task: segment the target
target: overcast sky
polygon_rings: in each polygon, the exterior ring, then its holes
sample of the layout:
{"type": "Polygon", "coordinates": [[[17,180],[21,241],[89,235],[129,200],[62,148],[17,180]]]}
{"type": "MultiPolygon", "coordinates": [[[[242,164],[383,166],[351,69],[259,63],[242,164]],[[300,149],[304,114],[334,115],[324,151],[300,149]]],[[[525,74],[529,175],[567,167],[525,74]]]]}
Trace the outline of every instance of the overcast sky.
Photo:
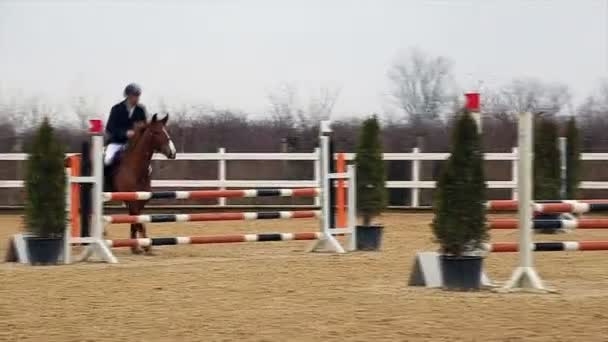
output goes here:
{"type": "Polygon", "coordinates": [[[342,89],[334,112],[338,115],[383,112],[386,106],[387,70],[401,51],[413,46],[432,54],[449,57],[454,63],[457,80],[462,87],[470,87],[482,79],[487,85],[499,84],[514,77],[534,77],[568,84],[579,99],[593,89],[599,78],[608,76],[608,5],[606,0],[410,0],[320,0],[114,1],[0,1],[0,90],[4,95],[19,92],[42,97],[57,104],[69,103],[70,96],[83,95],[96,100],[95,109],[106,115],[112,104],[120,100],[122,90],[128,82],[139,82],[144,88],[143,102],[154,111],[162,98],[169,104],[205,104],[244,110],[261,116],[268,107],[268,93],[284,81],[296,85],[305,97],[322,86],[342,89]]]}

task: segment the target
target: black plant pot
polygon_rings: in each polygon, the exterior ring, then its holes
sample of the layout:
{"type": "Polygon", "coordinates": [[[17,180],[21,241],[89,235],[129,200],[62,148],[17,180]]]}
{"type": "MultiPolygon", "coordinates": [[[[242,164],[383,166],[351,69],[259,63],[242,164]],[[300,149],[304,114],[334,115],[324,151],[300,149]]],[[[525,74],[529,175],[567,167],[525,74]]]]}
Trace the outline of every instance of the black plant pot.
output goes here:
{"type": "Polygon", "coordinates": [[[441,265],[441,272],[443,280],[443,287],[450,290],[478,290],[481,286],[481,279],[483,262],[483,258],[480,256],[460,256],[440,255],[441,265]]]}
{"type": "Polygon", "coordinates": [[[364,225],[357,225],[356,228],[357,246],[357,250],[368,251],[376,251],[380,250],[382,243],[383,229],[384,227],[380,225],[372,225],[368,226],[364,225]]]}
{"type": "Polygon", "coordinates": [[[32,237],[26,237],[26,241],[29,261],[33,265],[54,265],[58,264],[59,258],[63,249],[63,238],[47,238],[30,236],[32,237]]]}

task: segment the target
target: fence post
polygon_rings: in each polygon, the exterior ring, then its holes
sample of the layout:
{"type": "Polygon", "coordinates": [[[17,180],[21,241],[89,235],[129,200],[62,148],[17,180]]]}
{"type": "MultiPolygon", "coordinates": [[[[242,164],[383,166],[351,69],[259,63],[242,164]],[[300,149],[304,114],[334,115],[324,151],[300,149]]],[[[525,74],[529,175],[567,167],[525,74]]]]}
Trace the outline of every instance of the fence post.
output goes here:
{"type": "MultiPolygon", "coordinates": [[[[226,165],[225,152],[225,148],[221,147],[219,148],[218,149],[218,179],[220,183],[220,187],[219,190],[224,190],[226,189],[225,185],[226,177],[226,165]]],[[[220,197],[219,199],[218,197],[218,202],[219,206],[223,207],[226,206],[226,198],[224,197],[220,197]]]]}
{"type": "Polygon", "coordinates": [[[518,150],[517,146],[512,148],[512,153],[515,158],[512,160],[511,175],[511,179],[514,185],[511,189],[511,199],[516,200],[518,199],[518,186],[517,188],[518,180],[518,150]]]}
{"type": "Polygon", "coordinates": [[[420,166],[419,153],[420,151],[418,147],[412,149],[413,158],[411,163],[411,167],[412,181],[415,185],[411,189],[411,207],[416,208],[420,206],[419,200],[419,196],[420,190],[417,185],[420,180],[420,166]]]}
{"type": "MultiPolygon", "coordinates": [[[[337,180],[337,188],[335,189],[336,205],[335,209],[337,218],[337,223],[336,227],[341,228],[347,227],[346,215],[345,208],[345,180],[341,178],[337,180]]],[[[337,153],[336,169],[335,173],[346,173],[346,164],[345,157],[344,153],[337,153]]]]}
{"type": "Polygon", "coordinates": [[[560,155],[560,195],[561,199],[566,199],[567,193],[567,137],[558,137],[558,143],[560,155]]]}
{"type": "Polygon", "coordinates": [[[68,218],[69,218],[66,222],[64,233],[63,258],[63,263],[68,265],[71,261],[71,240],[74,222],[74,218],[78,216],[73,212],[73,204],[71,199],[72,195],[71,172],[75,167],[72,162],[76,158],[68,157],[70,169],[64,168],[66,175],[66,183],[65,196],[66,194],[65,205],[66,209],[68,218]]]}
{"type": "MultiPolygon", "coordinates": [[[[318,188],[322,190],[323,188],[321,182],[321,176],[320,178],[321,170],[321,166],[320,161],[321,157],[320,153],[320,149],[318,146],[314,151],[315,156],[314,165],[314,180],[316,183],[318,188]]],[[[321,196],[315,196],[314,199],[314,205],[320,208],[321,204],[321,196]]]]}

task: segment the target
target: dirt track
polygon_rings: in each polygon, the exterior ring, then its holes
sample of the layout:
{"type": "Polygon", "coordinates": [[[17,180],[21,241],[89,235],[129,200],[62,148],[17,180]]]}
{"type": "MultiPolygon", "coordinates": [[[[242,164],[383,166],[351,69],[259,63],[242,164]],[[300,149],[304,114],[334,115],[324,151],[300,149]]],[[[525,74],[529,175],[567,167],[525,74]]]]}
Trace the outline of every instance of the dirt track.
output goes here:
{"type": "MultiPolygon", "coordinates": [[[[383,252],[336,255],[305,253],[308,242],[282,242],[230,245],[174,246],[156,248],[157,257],[131,256],[125,250],[117,253],[122,263],[117,265],[90,263],[58,267],[33,267],[4,263],[0,265],[0,341],[381,341],[608,341],[608,271],[607,252],[536,253],[539,274],[560,293],[547,295],[479,293],[453,293],[406,286],[413,256],[416,250],[430,250],[434,248],[428,228],[431,216],[424,214],[388,214],[382,220],[387,227],[383,252]]],[[[305,231],[317,229],[317,222],[310,220],[291,220],[184,224],[148,226],[155,236],[199,235],[238,232],[305,231]]],[[[488,274],[495,280],[504,281],[517,263],[515,254],[494,255],[486,260],[488,274]]],[[[0,216],[0,252],[4,255],[7,236],[18,230],[20,219],[14,216],[0,216]]],[[[581,231],[565,235],[553,236],[553,240],[608,240],[608,231],[581,231]]],[[[516,241],[515,231],[501,231],[493,234],[495,241],[516,241]]],[[[116,226],[111,229],[112,237],[126,237],[127,226],[116,226]]],[[[549,240],[545,235],[536,240],[549,240]]]]}

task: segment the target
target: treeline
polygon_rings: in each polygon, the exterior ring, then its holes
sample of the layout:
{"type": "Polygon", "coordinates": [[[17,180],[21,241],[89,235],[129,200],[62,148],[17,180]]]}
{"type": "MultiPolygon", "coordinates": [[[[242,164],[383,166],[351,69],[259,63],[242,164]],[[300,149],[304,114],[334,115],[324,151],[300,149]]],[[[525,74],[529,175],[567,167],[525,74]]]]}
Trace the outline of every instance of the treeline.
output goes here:
{"type": "MultiPolygon", "coordinates": [[[[271,120],[248,119],[246,115],[223,110],[212,115],[192,119],[172,118],[168,128],[179,152],[203,153],[214,152],[222,146],[230,152],[311,152],[317,145],[318,123],[307,125],[283,125],[271,120]]],[[[388,119],[382,120],[384,152],[410,152],[415,146],[426,152],[444,152],[448,150],[449,133],[452,125],[452,119],[446,120],[426,121],[415,124],[399,122],[388,119]]],[[[485,152],[508,152],[516,146],[517,130],[517,118],[516,114],[504,115],[483,114],[482,118],[483,124],[483,147],[485,152]]],[[[578,117],[576,121],[581,131],[581,147],[583,152],[608,152],[608,113],[604,116],[578,117]]],[[[354,151],[356,144],[356,137],[362,118],[333,120],[336,149],[343,151],[354,151]]],[[[18,133],[9,120],[0,125],[0,153],[23,151],[32,133],[29,129],[18,133]]],[[[76,152],[87,137],[85,129],[59,125],[57,128],[68,151],[76,152]]],[[[560,127],[558,134],[562,135],[568,116],[544,115],[538,117],[548,118],[560,127]]]]}

